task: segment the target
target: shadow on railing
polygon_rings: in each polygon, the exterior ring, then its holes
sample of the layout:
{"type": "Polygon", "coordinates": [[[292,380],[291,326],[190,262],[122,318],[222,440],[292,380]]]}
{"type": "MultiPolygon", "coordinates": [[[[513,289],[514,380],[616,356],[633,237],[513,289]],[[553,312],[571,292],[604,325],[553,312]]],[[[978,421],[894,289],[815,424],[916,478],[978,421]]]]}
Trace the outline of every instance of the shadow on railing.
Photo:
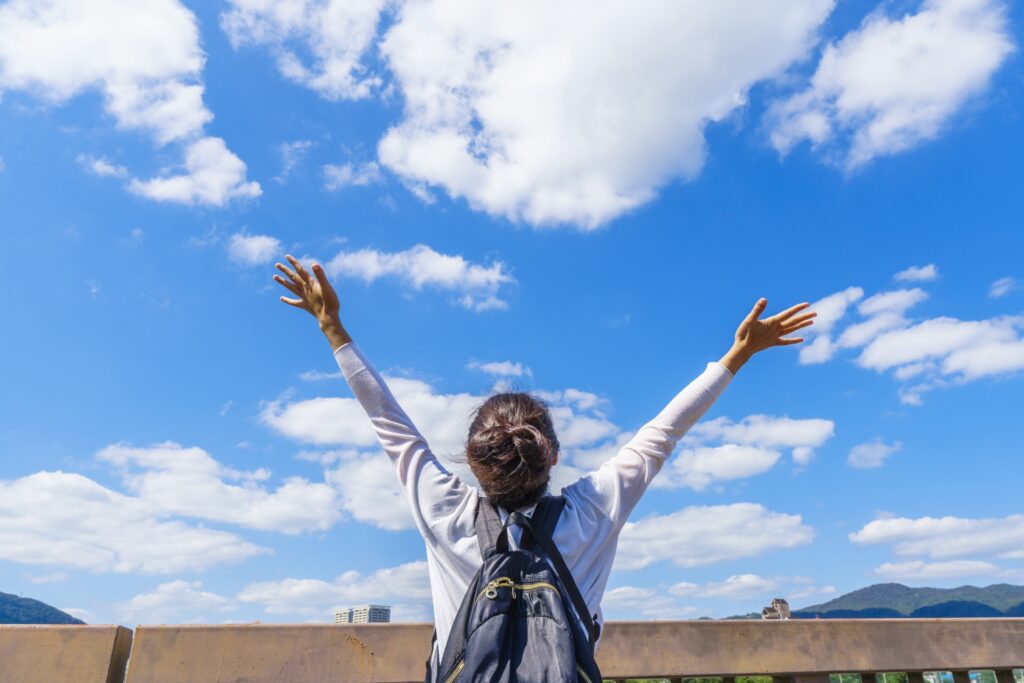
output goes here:
{"type": "MultiPolygon", "coordinates": [[[[727,683],[750,676],[769,676],[777,683],[827,683],[831,674],[835,683],[922,683],[942,671],[954,683],[970,683],[970,672],[983,672],[981,683],[1014,683],[1014,669],[1024,667],[1024,619],[888,619],[860,620],[618,622],[608,623],[597,656],[606,679],[691,679],[697,677],[720,677],[727,683]]],[[[421,682],[432,628],[425,624],[368,625],[289,625],[139,626],[134,633],[120,626],[0,626],[0,683],[278,683],[421,682]]]]}

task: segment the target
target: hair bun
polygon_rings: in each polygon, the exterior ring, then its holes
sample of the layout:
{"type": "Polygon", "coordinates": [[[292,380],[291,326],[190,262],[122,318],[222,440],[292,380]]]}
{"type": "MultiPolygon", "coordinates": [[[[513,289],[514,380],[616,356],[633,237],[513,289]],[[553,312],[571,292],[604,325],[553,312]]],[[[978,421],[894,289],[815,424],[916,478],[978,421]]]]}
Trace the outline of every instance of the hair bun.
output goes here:
{"type": "Polygon", "coordinates": [[[558,449],[558,442],[547,407],[542,401],[524,393],[504,393],[490,397],[479,409],[470,427],[467,444],[467,456],[473,471],[488,497],[496,504],[510,510],[526,506],[538,499],[546,490],[551,466],[558,449]]]}

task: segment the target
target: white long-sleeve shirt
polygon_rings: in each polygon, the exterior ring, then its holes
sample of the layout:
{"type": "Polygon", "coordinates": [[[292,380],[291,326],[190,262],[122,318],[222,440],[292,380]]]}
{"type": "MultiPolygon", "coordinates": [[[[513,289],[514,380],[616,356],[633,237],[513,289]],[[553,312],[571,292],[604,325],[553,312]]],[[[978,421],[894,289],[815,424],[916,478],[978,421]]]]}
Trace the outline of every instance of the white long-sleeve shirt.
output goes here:
{"type": "MultiPolygon", "coordinates": [[[[479,491],[445,469],[379,375],[353,341],[338,348],[334,355],[348,384],[369,417],[384,450],[393,463],[417,527],[425,542],[437,634],[437,652],[443,653],[447,637],[468,586],[483,563],[473,522],[479,491]]],[[[709,363],[703,373],[682,390],[616,454],[598,468],[562,490],[567,502],[552,536],[591,611],[603,623],[600,605],[614,559],[618,536],[633,509],[683,435],[707,411],[732,379],[730,371],[718,363],[709,363]]]]}

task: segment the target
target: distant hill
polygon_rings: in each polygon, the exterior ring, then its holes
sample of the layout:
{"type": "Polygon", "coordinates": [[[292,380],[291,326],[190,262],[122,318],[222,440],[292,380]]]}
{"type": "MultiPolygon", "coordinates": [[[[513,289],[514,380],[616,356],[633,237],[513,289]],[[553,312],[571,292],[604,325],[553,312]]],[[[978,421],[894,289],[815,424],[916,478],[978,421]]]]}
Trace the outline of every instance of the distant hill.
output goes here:
{"type": "Polygon", "coordinates": [[[0,592],[0,624],[83,624],[83,622],[58,609],[37,600],[0,592]]]}
{"type": "Polygon", "coordinates": [[[949,589],[923,587],[914,589],[894,582],[869,586],[844,595],[827,602],[793,611],[794,618],[823,618],[980,617],[1024,616],[1024,586],[997,584],[985,587],[965,586],[949,589]]]}

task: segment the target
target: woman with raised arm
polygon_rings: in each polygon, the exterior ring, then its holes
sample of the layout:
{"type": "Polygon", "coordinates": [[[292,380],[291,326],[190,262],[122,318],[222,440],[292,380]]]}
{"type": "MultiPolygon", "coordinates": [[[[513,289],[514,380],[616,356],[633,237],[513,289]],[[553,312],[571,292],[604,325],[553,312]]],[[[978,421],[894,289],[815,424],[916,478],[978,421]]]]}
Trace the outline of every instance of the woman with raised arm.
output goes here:
{"type": "MultiPolygon", "coordinates": [[[[528,514],[547,492],[550,470],[558,460],[559,444],[547,406],[540,400],[525,393],[498,393],[482,403],[470,425],[466,448],[467,461],[483,491],[464,483],[437,460],[425,440],[343,326],[339,314],[339,300],[321,265],[313,263],[311,275],[295,258],[288,256],[291,267],[278,263],[274,279],[296,297],[280,297],[283,302],[314,315],[329,343],[344,377],[367,414],[384,449],[393,462],[416,525],[425,542],[438,639],[433,657],[445,651],[445,641],[467,588],[482,564],[475,523],[479,498],[483,496],[497,507],[503,519],[516,510],[528,514]]],[[[561,492],[566,501],[551,535],[591,613],[601,623],[600,605],[614,559],[618,536],[628,517],[681,438],[710,407],[743,365],[755,354],[767,348],[797,344],[803,339],[787,336],[813,323],[814,313],[805,311],[810,304],[802,303],[773,316],[762,319],[768,301],[760,299],[739,326],[730,350],[717,362],[712,362],[611,458],[561,492]]]]}

